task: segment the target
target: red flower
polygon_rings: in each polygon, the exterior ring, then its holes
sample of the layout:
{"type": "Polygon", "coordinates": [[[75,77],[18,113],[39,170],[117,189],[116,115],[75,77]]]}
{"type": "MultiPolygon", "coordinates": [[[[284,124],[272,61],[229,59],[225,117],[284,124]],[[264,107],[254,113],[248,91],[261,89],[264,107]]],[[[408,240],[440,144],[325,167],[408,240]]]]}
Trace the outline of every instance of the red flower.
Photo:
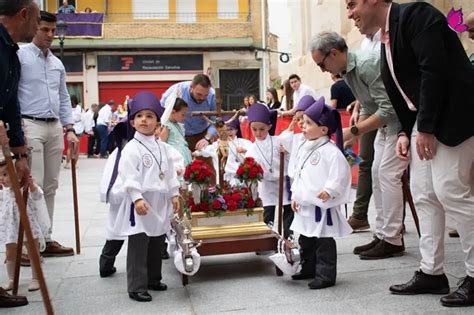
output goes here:
{"type": "Polygon", "coordinates": [[[258,168],[256,166],[252,166],[249,172],[249,177],[251,178],[255,178],[257,176],[258,172],[258,168]]]}
{"type": "Polygon", "coordinates": [[[235,202],[240,202],[242,198],[241,198],[240,194],[236,193],[234,193],[233,195],[232,193],[231,200],[235,202]]]}
{"type": "Polygon", "coordinates": [[[227,204],[231,201],[232,201],[232,195],[224,195],[223,197],[225,201],[227,204]]]}
{"type": "Polygon", "coordinates": [[[246,207],[249,208],[251,208],[255,206],[255,201],[251,198],[250,197],[247,201],[246,207]]]}
{"type": "Polygon", "coordinates": [[[242,176],[243,175],[245,171],[244,172],[244,168],[243,166],[239,166],[239,167],[236,172],[236,173],[238,176],[242,176]]]}
{"type": "Polygon", "coordinates": [[[228,208],[230,211],[235,210],[239,207],[238,206],[237,202],[231,200],[230,202],[229,200],[228,204],[227,202],[228,208]]]}
{"type": "Polygon", "coordinates": [[[207,212],[209,209],[209,205],[207,203],[203,202],[204,203],[200,203],[199,206],[199,210],[205,212],[207,212]]]}
{"type": "Polygon", "coordinates": [[[218,200],[214,200],[212,203],[212,208],[216,210],[221,208],[221,204],[218,200]]]}
{"type": "Polygon", "coordinates": [[[244,164],[253,165],[255,163],[255,159],[252,157],[246,157],[244,161],[244,164]]]}

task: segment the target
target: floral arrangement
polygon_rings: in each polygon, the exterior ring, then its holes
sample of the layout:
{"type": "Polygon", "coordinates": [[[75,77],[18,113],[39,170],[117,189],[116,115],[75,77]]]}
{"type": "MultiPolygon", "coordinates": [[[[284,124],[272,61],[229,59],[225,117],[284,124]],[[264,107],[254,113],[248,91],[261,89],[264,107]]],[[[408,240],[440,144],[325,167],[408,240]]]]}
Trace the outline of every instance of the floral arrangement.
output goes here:
{"type": "Polygon", "coordinates": [[[256,162],[254,158],[250,157],[246,157],[242,163],[241,163],[236,172],[236,176],[241,182],[246,183],[248,187],[252,184],[255,184],[263,179],[263,175],[264,173],[261,165],[256,162]]]}
{"type": "Polygon", "coordinates": [[[216,186],[209,187],[207,195],[202,196],[199,203],[195,203],[195,200],[190,192],[184,191],[181,193],[186,202],[185,210],[191,212],[205,212],[209,217],[216,216],[223,216],[226,211],[235,211],[239,209],[246,209],[247,215],[250,216],[253,212],[253,208],[262,206],[260,199],[253,199],[250,190],[246,186],[238,187],[232,187],[226,184],[222,187],[216,186]]]}
{"type": "Polygon", "coordinates": [[[208,184],[213,176],[213,172],[211,171],[209,166],[205,162],[196,159],[191,162],[188,166],[187,164],[184,174],[184,178],[187,182],[191,183],[204,184],[208,184]]]}

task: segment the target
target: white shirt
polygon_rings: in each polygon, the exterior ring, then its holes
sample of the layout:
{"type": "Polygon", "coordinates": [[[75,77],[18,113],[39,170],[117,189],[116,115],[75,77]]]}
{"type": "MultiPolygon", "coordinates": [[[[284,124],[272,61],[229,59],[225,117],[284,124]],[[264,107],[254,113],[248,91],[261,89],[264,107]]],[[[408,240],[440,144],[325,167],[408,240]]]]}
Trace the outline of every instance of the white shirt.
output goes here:
{"type": "Polygon", "coordinates": [[[74,108],[72,108],[72,115],[74,123],[73,128],[75,129],[75,133],[78,135],[82,134],[84,131],[84,124],[83,119],[84,113],[82,107],[79,105],[78,105],[74,108]]]}
{"type": "Polygon", "coordinates": [[[360,49],[363,50],[369,51],[380,52],[381,44],[381,30],[379,29],[371,38],[367,36],[362,41],[360,49]]]}
{"type": "Polygon", "coordinates": [[[112,110],[110,105],[106,104],[99,110],[97,121],[97,126],[102,125],[107,126],[111,123],[112,117],[112,110]]]}
{"type": "Polygon", "coordinates": [[[296,108],[299,102],[299,101],[303,96],[308,95],[312,96],[314,99],[318,99],[319,98],[319,94],[312,88],[306,85],[302,84],[301,83],[299,89],[293,92],[293,106],[296,108]]]}
{"type": "Polygon", "coordinates": [[[85,133],[92,132],[94,125],[95,127],[94,116],[94,112],[90,109],[88,109],[86,113],[85,113],[83,117],[84,131],[85,133]]]}
{"type": "Polygon", "coordinates": [[[21,73],[18,90],[18,97],[21,110],[21,114],[37,118],[59,118],[63,126],[73,123],[70,98],[66,85],[66,74],[65,69],[61,61],[48,50],[46,58],[38,47],[35,44],[31,43],[21,47],[17,53],[21,64],[21,73]]]}

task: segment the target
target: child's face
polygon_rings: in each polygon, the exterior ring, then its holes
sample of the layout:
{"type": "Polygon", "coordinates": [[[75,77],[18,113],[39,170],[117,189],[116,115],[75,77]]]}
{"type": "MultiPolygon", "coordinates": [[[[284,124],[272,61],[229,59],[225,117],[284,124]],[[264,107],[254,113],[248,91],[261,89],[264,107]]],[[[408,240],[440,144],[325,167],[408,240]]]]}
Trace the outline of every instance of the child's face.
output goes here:
{"type": "Polygon", "coordinates": [[[177,111],[173,110],[171,114],[172,119],[178,122],[184,122],[185,119],[188,111],[188,107],[184,107],[177,111]]]}
{"type": "Polygon", "coordinates": [[[8,174],[6,165],[2,166],[0,166],[0,186],[2,186],[9,187],[11,183],[10,182],[8,174]]]}
{"type": "Polygon", "coordinates": [[[302,111],[297,111],[295,114],[295,118],[298,126],[302,131],[303,129],[303,125],[304,121],[303,116],[304,112],[302,111]]]}
{"type": "Polygon", "coordinates": [[[252,122],[251,125],[251,130],[254,137],[259,140],[264,140],[267,136],[271,127],[272,126],[261,122],[252,122]]]}
{"type": "Polygon", "coordinates": [[[154,135],[155,131],[160,125],[157,118],[156,114],[152,111],[147,109],[143,110],[142,110],[135,114],[134,118],[131,122],[132,126],[139,132],[145,135],[154,135]]]}
{"type": "Polygon", "coordinates": [[[227,127],[227,133],[229,137],[233,139],[234,138],[236,137],[237,133],[237,129],[235,129],[231,127],[227,127]]]}
{"type": "Polygon", "coordinates": [[[326,126],[320,126],[313,121],[308,116],[304,115],[303,121],[303,128],[302,128],[305,139],[310,140],[314,140],[327,135],[328,129],[326,126]]]}
{"type": "Polygon", "coordinates": [[[256,103],[256,99],[253,97],[249,97],[249,105],[252,105],[256,103]]]}

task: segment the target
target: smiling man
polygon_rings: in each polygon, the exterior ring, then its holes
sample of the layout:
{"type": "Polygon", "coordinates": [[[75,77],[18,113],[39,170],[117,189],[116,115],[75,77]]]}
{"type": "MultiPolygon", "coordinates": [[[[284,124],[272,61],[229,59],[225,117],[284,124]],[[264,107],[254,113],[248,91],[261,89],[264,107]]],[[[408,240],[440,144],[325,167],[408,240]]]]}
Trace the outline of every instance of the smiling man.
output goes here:
{"type": "Polygon", "coordinates": [[[363,34],[370,34],[382,28],[381,71],[385,87],[402,125],[399,135],[396,154],[403,160],[411,159],[411,187],[420,222],[420,250],[422,257],[420,269],[408,283],[390,287],[390,291],[395,294],[449,293],[449,283],[444,271],[444,249],[445,215],[453,218],[460,236],[462,248],[465,254],[466,276],[456,291],[440,299],[443,306],[465,306],[474,305],[474,184],[474,125],[472,121],[474,106],[474,69],[471,65],[456,33],[448,27],[446,16],[429,4],[420,2],[399,5],[389,0],[346,0],[348,15],[363,34]]]}

